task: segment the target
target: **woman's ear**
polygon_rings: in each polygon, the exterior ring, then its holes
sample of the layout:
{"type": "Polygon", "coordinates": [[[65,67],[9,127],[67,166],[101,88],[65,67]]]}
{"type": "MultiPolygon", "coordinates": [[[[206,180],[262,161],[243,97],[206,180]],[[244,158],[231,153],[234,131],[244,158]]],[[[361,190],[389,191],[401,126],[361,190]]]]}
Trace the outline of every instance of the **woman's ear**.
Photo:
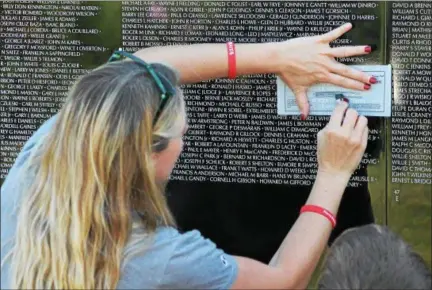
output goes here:
{"type": "Polygon", "coordinates": [[[156,164],[158,159],[158,154],[159,156],[158,152],[152,152],[151,155],[151,160],[153,164],[156,164]]]}

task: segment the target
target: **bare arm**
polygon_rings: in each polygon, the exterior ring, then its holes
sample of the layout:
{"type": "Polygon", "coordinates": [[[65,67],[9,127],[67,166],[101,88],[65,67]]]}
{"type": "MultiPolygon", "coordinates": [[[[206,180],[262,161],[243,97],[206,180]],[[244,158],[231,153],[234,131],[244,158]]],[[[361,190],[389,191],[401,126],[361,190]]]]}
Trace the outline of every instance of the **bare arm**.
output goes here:
{"type": "MultiPolygon", "coordinates": [[[[237,289],[243,288],[280,289],[305,289],[325,247],[331,232],[331,223],[325,218],[317,214],[307,212],[301,214],[285,238],[270,266],[247,258],[237,257],[240,271],[237,279],[232,288],[237,289]]],[[[306,204],[319,205],[336,215],[345,188],[352,173],[358,165],[364,153],[367,143],[368,134],[367,121],[366,117],[358,117],[358,113],[351,109],[347,109],[347,104],[343,102],[336,107],[328,125],[318,134],[318,162],[319,166],[318,175],[306,204]]]]}
{"type": "MultiPolygon", "coordinates": [[[[146,48],[135,53],[148,62],[159,62],[166,63],[175,68],[180,73],[181,83],[194,83],[206,80],[226,77],[228,73],[228,66],[227,49],[225,44],[197,44],[193,45],[184,45],[146,48]]],[[[236,69],[238,75],[269,73],[276,73],[277,69],[280,65],[276,62],[278,58],[277,54],[278,46],[273,43],[264,43],[262,44],[236,44],[236,69]]]]}
{"type": "MultiPolygon", "coordinates": [[[[319,215],[312,213],[303,213],[299,217],[287,235],[269,266],[247,258],[237,257],[240,269],[239,276],[232,289],[258,288],[265,289],[291,289],[298,288],[305,289],[326,245],[331,231],[331,225],[328,220],[319,215]]],[[[345,176],[332,176],[324,172],[319,172],[307,203],[322,206],[335,214],[338,210],[341,198],[349,178],[345,176]]]]}
{"type": "MultiPolygon", "coordinates": [[[[367,74],[335,61],[335,57],[345,57],[368,54],[367,46],[348,46],[331,48],[329,44],[352,28],[351,24],[346,24],[323,35],[291,39],[287,41],[257,44],[236,44],[237,76],[264,73],[276,73],[292,89],[296,96],[296,101],[304,118],[309,114],[309,104],[307,98],[307,89],[312,85],[318,83],[328,83],[356,90],[367,90],[373,81],[367,74]]],[[[179,71],[182,83],[194,83],[206,80],[225,77],[228,75],[228,61],[226,44],[195,44],[193,45],[154,47],[139,50],[135,54],[148,62],[159,62],[168,64],[179,71]]]]}

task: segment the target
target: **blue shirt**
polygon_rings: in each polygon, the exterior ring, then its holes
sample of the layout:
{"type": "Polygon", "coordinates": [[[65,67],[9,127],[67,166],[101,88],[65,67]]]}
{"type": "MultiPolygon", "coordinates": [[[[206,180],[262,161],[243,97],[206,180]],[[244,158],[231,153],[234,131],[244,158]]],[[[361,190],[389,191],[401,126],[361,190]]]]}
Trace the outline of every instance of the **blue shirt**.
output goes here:
{"type": "MultiPolygon", "coordinates": [[[[143,253],[136,256],[124,263],[117,289],[174,289],[178,288],[221,289],[229,289],[237,277],[238,269],[236,259],[216,247],[210,240],[206,239],[196,230],[181,234],[176,229],[169,227],[162,227],[157,229],[151,244],[143,253]]],[[[1,188],[1,257],[2,261],[10,250],[13,243],[17,221],[16,205],[20,200],[21,193],[19,183],[29,177],[24,175],[26,173],[18,170],[26,161],[34,145],[50,130],[57,117],[53,117],[43,124],[26,143],[16,160],[1,188]]],[[[10,289],[9,283],[10,273],[10,262],[6,262],[1,269],[1,289],[10,289]]]]}

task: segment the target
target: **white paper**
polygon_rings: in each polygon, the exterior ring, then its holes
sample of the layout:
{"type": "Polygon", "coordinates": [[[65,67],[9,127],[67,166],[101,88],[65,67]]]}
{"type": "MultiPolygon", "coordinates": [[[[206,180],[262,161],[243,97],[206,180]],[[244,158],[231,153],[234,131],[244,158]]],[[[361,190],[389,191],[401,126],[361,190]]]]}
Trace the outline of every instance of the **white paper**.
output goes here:
{"type": "MultiPolygon", "coordinates": [[[[348,89],[329,84],[318,84],[309,88],[307,94],[310,106],[310,115],[331,115],[335,107],[337,99],[343,96],[349,100],[350,107],[358,111],[360,115],[369,116],[374,116],[387,117],[391,116],[391,65],[370,65],[362,66],[354,65],[350,67],[366,72],[369,76],[374,76],[377,80],[377,84],[372,84],[370,90],[364,91],[360,91],[348,89]]],[[[299,115],[300,113],[297,105],[294,94],[290,88],[279,78],[277,78],[277,106],[279,115],[299,115]]]]}

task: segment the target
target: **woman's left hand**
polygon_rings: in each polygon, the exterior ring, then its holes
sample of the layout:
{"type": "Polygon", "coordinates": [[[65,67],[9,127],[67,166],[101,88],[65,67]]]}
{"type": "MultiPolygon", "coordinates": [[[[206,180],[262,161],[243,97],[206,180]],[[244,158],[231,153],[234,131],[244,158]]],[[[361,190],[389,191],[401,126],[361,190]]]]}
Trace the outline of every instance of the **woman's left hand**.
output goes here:
{"type": "Polygon", "coordinates": [[[307,95],[307,89],[311,86],[317,83],[327,83],[351,89],[360,90],[368,90],[371,84],[376,82],[373,77],[369,76],[365,73],[355,69],[336,61],[335,57],[349,57],[359,55],[364,55],[370,53],[372,49],[370,46],[348,46],[331,48],[330,43],[349,31],[353,27],[349,22],[325,34],[316,36],[296,38],[281,42],[278,57],[281,61],[278,75],[295,93],[297,104],[304,120],[308,116],[309,112],[309,105],[307,95]]]}

